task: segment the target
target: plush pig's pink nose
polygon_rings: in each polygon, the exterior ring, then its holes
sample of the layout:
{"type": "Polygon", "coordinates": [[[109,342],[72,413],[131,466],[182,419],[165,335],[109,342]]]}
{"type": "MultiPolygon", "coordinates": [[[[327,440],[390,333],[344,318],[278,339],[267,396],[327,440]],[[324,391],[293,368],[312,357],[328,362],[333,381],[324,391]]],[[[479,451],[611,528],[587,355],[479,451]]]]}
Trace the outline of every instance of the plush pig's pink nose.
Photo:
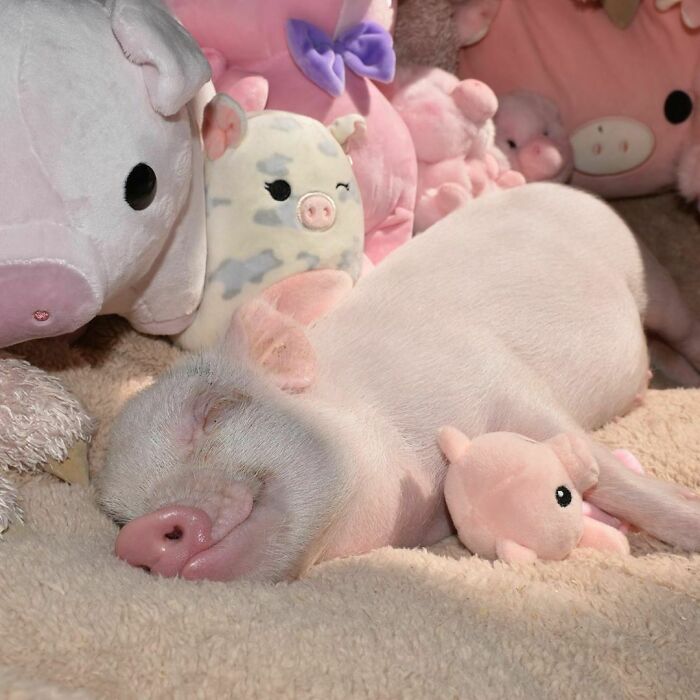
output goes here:
{"type": "Polygon", "coordinates": [[[519,155],[520,169],[529,182],[552,179],[558,175],[564,164],[562,154],[551,140],[545,137],[535,139],[525,146],[519,155]]]}
{"type": "Polygon", "coordinates": [[[208,515],[203,511],[193,508],[181,506],[170,506],[135,519],[123,527],[116,541],[116,555],[133,566],[142,568],[165,577],[177,576],[191,557],[211,547],[212,524],[208,515]]]}
{"type": "Polygon", "coordinates": [[[329,229],[335,223],[336,215],[336,209],[334,201],[325,194],[314,193],[306,195],[300,200],[298,212],[300,221],[304,227],[310,230],[321,231],[329,229]]]}

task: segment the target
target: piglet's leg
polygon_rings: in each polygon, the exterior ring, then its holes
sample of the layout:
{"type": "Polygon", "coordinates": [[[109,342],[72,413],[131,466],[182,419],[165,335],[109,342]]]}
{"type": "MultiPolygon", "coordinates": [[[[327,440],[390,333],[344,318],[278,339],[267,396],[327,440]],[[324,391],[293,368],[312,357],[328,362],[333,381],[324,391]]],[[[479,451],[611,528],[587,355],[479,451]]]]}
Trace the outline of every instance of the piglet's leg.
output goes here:
{"type": "Polygon", "coordinates": [[[641,243],[640,250],[642,254],[648,302],[644,322],[647,329],[652,336],[651,348],[654,359],[661,369],[672,379],[686,386],[700,386],[700,320],[695,318],[682,296],[675,282],[667,271],[641,243]]]}
{"type": "Polygon", "coordinates": [[[593,451],[600,468],[599,483],[586,493],[586,498],[598,507],[620,519],[628,521],[657,538],[687,551],[700,551],[700,495],[683,486],[636,473],[625,466],[605,447],[591,442],[593,451]]]}

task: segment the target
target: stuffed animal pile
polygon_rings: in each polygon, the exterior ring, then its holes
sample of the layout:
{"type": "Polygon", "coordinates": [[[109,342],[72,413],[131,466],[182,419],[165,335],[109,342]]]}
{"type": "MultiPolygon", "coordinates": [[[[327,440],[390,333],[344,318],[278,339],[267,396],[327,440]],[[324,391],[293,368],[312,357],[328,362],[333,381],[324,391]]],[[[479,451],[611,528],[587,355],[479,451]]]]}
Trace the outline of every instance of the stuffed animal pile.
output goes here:
{"type": "MultiPolygon", "coordinates": [[[[665,26],[655,50],[632,51],[617,83],[602,85],[594,78],[614,50],[579,56],[593,32],[602,32],[604,46],[627,41],[600,11],[583,12],[561,0],[540,18],[544,41],[513,52],[535,14],[540,0],[466,0],[455,17],[464,42],[461,79],[438,69],[406,66],[397,73],[392,33],[397,4],[391,0],[268,0],[165,0],[185,28],[156,0],[108,0],[104,3],[3,1],[0,16],[7,37],[0,49],[2,184],[0,195],[0,346],[77,332],[98,314],[121,314],[143,333],[172,335],[186,349],[203,349],[222,339],[238,306],[256,295],[288,313],[320,317],[351,289],[363,270],[363,251],[375,265],[398,247],[474,197],[534,180],[569,180],[606,194],[641,193],[677,182],[688,196],[700,195],[700,146],[694,139],[698,48],[692,28],[700,23],[696,3],[662,0],[623,20],[641,34],[665,26]],[[571,76],[569,86],[552,81],[552,62],[571,76]],[[210,74],[219,93],[202,108],[210,74]],[[648,109],[648,93],[663,96],[663,109],[648,109]],[[656,55],[667,70],[638,65],[656,55]],[[650,72],[658,78],[640,91],[639,80],[650,72]],[[56,34],[62,26],[71,26],[70,40],[56,34]]],[[[478,554],[514,561],[565,557],[576,545],[628,552],[625,536],[583,514],[582,495],[596,482],[596,472],[570,436],[539,444],[512,434],[486,435],[471,441],[453,429],[442,433],[441,446],[452,464],[445,494],[463,542],[478,554]]],[[[15,357],[0,356],[0,470],[26,472],[42,467],[70,482],[87,482],[87,444],[95,425],[80,405],[54,378],[15,357]]],[[[0,532],[22,517],[15,486],[0,474],[0,532]]]]}

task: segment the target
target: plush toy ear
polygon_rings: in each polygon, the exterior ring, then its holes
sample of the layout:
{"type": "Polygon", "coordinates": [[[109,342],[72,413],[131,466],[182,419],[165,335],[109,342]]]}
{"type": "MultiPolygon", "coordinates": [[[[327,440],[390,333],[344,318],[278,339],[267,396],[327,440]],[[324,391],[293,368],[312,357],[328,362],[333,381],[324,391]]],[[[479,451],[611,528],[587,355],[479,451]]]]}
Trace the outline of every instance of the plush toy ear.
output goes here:
{"type": "Polygon", "coordinates": [[[450,463],[457,463],[468,453],[471,442],[467,436],[456,428],[451,426],[447,426],[440,429],[438,436],[438,443],[443,453],[450,463]]]}
{"type": "Polygon", "coordinates": [[[242,143],[247,132],[248,121],[244,110],[237,102],[227,95],[218,93],[205,107],[202,128],[202,134],[206,155],[212,161],[221,157],[230,148],[236,148],[242,143]]]}
{"type": "Polygon", "coordinates": [[[579,493],[583,494],[598,483],[599,467],[588,444],[587,439],[574,433],[563,433],[545,442],[553,450],[572,479],[575,487],[579,493]]]}
{"type": "Polygon", "coordinates": [[[330,270],[315,270],[296,274],[273,285],[262,293],[262,298],[283,314],[291,317],[303,326],[307,326],[324,316],[335,307],[349,294],[353,287],[353,280],[346,271],[330,270]]]}
{"type": "Polygon", "coordinates": [[[459,45],[463,47],[472,45],[478,42],[486,36],[500,8],[501,0],[470,0],[469,2],[459,5],[455,11],[455,20],[457,28],[457,34],[459,45]]]}
{"type": "Polygon", "coordinates": [[[361,141],[365,138],[367,130],[367,123],[364,117],[358,114],[350,114],[335,120],[328,128],[333,136],[347,153],[354,141],[361,141]]]}
{"type": "Polygon", "coordinates": [[[194,40],[158,0],[107,0],[106,8],[111,18],[112,30],[124,53],[131,62],[142,67],[146,87],[154,110],[165,116],[171,116],[179,112],[187,103],[193,99],[199,90],[210,78],[209,64],[194,40]]]}
{"type": "Polygon", "coordinates": [[[297,321],[279,311],[262,298],[256,298],[239,309],[234,316],[227,340],[247,356],[282,390],[293,392],[303,391],[313,383],[316,373],[316,356],[303,328],[297,321]]]}

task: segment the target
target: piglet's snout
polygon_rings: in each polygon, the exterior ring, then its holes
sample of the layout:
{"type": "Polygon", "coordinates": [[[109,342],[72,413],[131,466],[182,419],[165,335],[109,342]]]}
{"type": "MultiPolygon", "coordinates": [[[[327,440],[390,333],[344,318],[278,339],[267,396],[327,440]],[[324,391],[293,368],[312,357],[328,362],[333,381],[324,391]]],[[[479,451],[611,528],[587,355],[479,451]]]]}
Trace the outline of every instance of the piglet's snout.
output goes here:
{"type": "Polygon", "coordinates": [[[336,209],[334,201],[325,194],[315,193],[311,193],[304,196],[300,201],[298,207],[298,216],[301,223],[306,229],[317,231],[323,231],[329,229],[334,225],[336,218],[336,209]]]}
{"type": "Polygon", "coordinates": [[[211,546],[212,523],[207,513],[198,509],[181,506],[170,506],[135,519],[123,527],[116,541],[116,555],[132,566],[142,568],[165,577],[176,577],[192,557],[211,546]]]}

